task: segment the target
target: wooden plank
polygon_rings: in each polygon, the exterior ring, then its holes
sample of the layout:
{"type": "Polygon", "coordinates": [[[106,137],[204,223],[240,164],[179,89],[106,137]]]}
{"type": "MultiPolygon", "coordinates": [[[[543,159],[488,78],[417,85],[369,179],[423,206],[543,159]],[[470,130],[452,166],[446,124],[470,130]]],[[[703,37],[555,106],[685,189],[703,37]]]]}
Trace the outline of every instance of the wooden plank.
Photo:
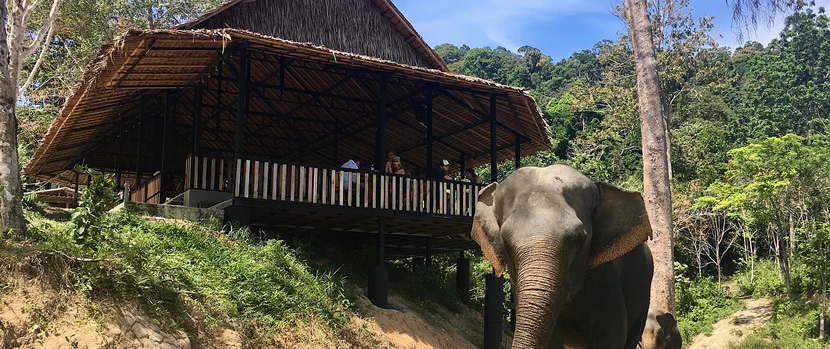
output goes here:
{"type": "Polygon", "coordinates": [[[352,180],[352,174],[350,171],[348,175],[349,176],[348,181],[347,200],[347,206],[351,207],[353,203],[352,200],[352,193],[355,191],[353,187],[354,185],[351,180],[352,180]]]}
{"type": "Polygon", "coordinates": [[[328,174],[328,170],[327,169],[323,169],[322,173],[321,188],[321,202],[325,204],[327,201],[328,182],[327,178],[328,174]]]}
{"type": "Polygon", "coordinates": [[[289,201],[293,202],[294,200],[295,202],[295,196],[296,178],[297,180],[296,171],[296,167],[295,165],[291,165],[290,174],[290,194],[289,201]]]}
{"type": "Polygon", "coordinates": [[[245,169],[244,186],[243,184],[244,190],[244,197],[248,199],[250,192],[250,170],[251,160],[245,160],[245,169]]]}
{"type": "Polygon", "coordinates": [[[378,179],[378,175],[373,173],[372,176],[372,208],[378,208],[378,179]]]}
{"type": "Polygon", "coordinates": [[[217,187],[216,182],[215,173],[216,175],[216,159],[212,157],[211,161],[210,180],[210,189],[212,190],[217,187]]]}
{"type": "Polygon", "coordinates": [[[192,177],[193,182],[192,187],[195,189],[199,189],[199,179],[198,181],[199,175],[198,176],[199,171],[199,167],[198,163],[199,157],[194,155],[193,160],[194,168],[193,179],[192,177]]]}
{"type": "Polygon", "coordinates": [[[304,166],[300,166],[300,182],[296,184],[300,187],[300,195],[297,199],[297,201],[302,202],[303,202],[303,196],[305,193],[306,171],[306,167],[304,166]]]}
{"type": "MultiPolygon", "coordinates": [[[[189,190],[191,187],[192,177],[191,168],[190,168],[192,160],[192,156],[190,156],[186,158],[185,171],[185,190],[189,190]]],[[[119,187],[122,183],[116,183],[119,187]]]]}
{"type": "Polygon", "coordinates": [[[398,194],[396,189],[397,185],[397,178],[393,177],[391,177],[392,182],[391,189],[391,196],[390,194],[391,202],[391,209],[394,210],[397,208],[397,198],[398,194]]]}
{"type": "Polygon", "coordinates": [[[467,200],[468,186],[469,185],[466,184],[462,185],[461,200],[461,204],[460,202],[461,208],[461,215],[466,217],[467,213],[467,200]]]}
{"type": "Polygon", "coordinates": [[[283,202],[284,201],[286,200],[286,195],[287,165],[283,164],[282,164],[280,168],[280,198],[283,202]]]}
{"type": "Polygon", "coordinates": [[[241,170],[241,159],[237,159],[236,167],[235,188],[234,195],[239,197],[240,193],[240,184],[241,174],[240,176],[241,170]]]}
{"type": "Polygon", "coordinates": [[[364,188],[363,186],[364,193],[363,197],[364,197],[363,207],[368,207],[368,203],[369,187],[370,183],[369,180],[369,176],[368,172],[363,174],[364,178],[364,188]]]}
{"type": "Polygon", "coordinates": [[[220,191],[224,191],[226,189],[225,180],[225,170],[224,172],[225,166],[225,161],[224,159],[220,159],[219,164],[219,185],[218,187],[220,191]]]}
{"type": "Polygon", "coordinates": [[[345,171],[342,170],[338,173],[340,173],[340,184],[338,188],[339,194],[339,204],[340,206],[344,206],[344,193],[343,193],[345,185],[345,171]]]}
{"type": "Polygon", "coordinates": [[[356,182],[354,190],[355,192],[355,206],[359,206],[360,200],[360,191],[361,177],[359,173],[358,173],[356,177],[356,182]]]}
{"type": "Polygon", "coordinates": [[[269,163],[264,161],[263,166],[263,186],[262,190],[263,196],[262,198],[266,200],[268,199],[269,168],[269,163]]]}
{"type": "Polygon", "coordinates": [[[431,184],[430,181],[425,181],[426,192],[425,207],[425,211],[428,213],[433,213],[431,209],[431,193],[430,189],[431,184]]]}
{"type": "Polygon", "coordinates": [[[207,177],[208,163],[207,159],[203,158],[202,159],[202,174],[201,172],[202,185],[201,189],[209,189],[207,186],[207,177]]]}
{"type": "Polygon", "coordinates": [[[308,186],[306,202],[312,202],[314,196],[313,185],[313,178],[314,178],[313,174],[315,169],[312,167],[308,167],[307,170],[307,184],[308,186]]]}
{"type": "Polygon", "coordinates": [[[254,161],[254,170],[253,177],[254,175],[253,192],[253,197],[256,198],[258,197],[259,189],[259,169],[260,161],[254,161]]]}
{"type": "Polygon", "coordinates": [[[410,186],[410,180],[411,179],[407,178],[403,181],[405,181],[404,199],[406,203],[405,204],[405,210],[407,211],[411,211],[411,205],[410,203],[412,199],[411,195],[410,186]]]}
{"type": "Polygon", "coordinates": [[[446,195],[446,191],[447,187],[445,182],[441,182],[440,189],[440,200],[441,214],[446,214],[447,205],[446,195]]]}
{"type": "Polygon", "coordinates": [[[333,170],[331,171],[330,182],[331,193],[330,198],[330,204],[333,205],[335,204],[336,188],[338,188],[338,184],[337,179],[338,181],[337,171],[333,170]]]}
{"type": "Polygon", "coordinates": [[[313,171],[314,171],[313,181],[312,200],[313,203],[317,203],[318,183],[319,169],[314,167],[313,171]]]}

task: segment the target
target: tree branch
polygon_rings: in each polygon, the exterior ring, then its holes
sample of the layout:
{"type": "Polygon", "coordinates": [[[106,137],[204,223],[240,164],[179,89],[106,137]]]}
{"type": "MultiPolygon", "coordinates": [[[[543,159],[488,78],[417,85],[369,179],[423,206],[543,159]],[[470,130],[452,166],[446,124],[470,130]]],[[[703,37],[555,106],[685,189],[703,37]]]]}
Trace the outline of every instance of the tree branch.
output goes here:
{"type": "MultiPolygon", "coordinates": [[[[33,82],[44,60],[44,58],[48,49],[50,41],[49,40],[45,40],[42,45],[41,51],[37,60],[31,71],[30,71],[26,81],[21,88],[17,91],[16,98],[19,98],[30,86],[33,82]]],[[[54,30],[54,26],[50,26],[47,37],[51,37],[54,30]]]]}
{"type": "Polygon", "coordinates": [[[61,0],[54,0],[48,17],[35,36],[31,44],[27,46],[23,49],[23,54],[20,61],[22,61],[33,54],[41,46],[48,36],[50,36],[53,31],[53,25],[56,20],[60,3],[61,0]],[[45,31],[50,34],[43,35],[45,31]]]}

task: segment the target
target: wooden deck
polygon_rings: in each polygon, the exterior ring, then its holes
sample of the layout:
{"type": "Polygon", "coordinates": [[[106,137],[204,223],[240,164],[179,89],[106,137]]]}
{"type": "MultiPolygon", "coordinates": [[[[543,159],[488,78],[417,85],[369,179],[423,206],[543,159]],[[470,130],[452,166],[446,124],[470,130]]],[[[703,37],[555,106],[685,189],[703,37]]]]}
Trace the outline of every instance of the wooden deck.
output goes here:
{"type": "Polygon", "coordinates": [[[478,193],[483,185],[466,182],[431,179],[410,176],[262,159],[222,159],[192,155],[186,161],[185,190],[191,189],[226,192],[232,194],[234,206],[250,208],[250,222],[252,226],[293,228],[332,232],[346,232],[358,234],[377,234],[378,217],[384,217],[390,258],[424,255],[423,246],[429,239],[433,253],[461,250],[476,247],[468,237],[478,193]]]}

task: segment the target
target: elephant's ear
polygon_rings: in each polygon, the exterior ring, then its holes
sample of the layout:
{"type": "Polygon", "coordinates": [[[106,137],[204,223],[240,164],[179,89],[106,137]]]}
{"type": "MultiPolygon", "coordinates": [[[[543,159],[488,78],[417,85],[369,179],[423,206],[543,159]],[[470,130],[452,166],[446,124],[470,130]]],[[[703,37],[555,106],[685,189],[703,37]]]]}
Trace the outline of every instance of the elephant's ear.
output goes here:
{"type": "Polygon", "coordinates": [[[593,234],[589,267],[593,268],[620,257],[651,237],[652,232],[644,201],[640,193],[623,189],[606,183],[597,182],[600,201],[593,214],[593,234]]]}
{"type": "Polygon", "coordinates": [[[473,222],[471,235],[481,248],[486,258],[494,268],[496,276],[501,276],[504,271],[505,260],[503,243],[500,234],[500,228],[495,213],[495,200],[494,193],[498,187],[498,183],[494,182],[481,190],[478,195],[478,200],[476,204],[476,211],[473,222]]]}

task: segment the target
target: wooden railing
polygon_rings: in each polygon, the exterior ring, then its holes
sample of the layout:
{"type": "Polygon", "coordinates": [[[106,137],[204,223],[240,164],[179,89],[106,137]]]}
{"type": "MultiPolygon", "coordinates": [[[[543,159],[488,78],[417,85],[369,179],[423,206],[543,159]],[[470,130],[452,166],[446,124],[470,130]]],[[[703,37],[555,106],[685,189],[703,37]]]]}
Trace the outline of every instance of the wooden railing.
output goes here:
{"type": "Polygon", "coordinates": [[[134,202],[155,204],[159,204],[161,199],[161,175],[157,175],[140,184],[140,186],[130,192],[130,201],[134,202]]]}
{"type": "Polygon", "coordinates": [[[232,192],[235,197],[253,199],[318,204],[335,206],[459,216],[472,216],[480,185],[466,182],[439,180],[392,174],[286,162],[256,159],[237,159],[230,167],[227,161],[201,157],[192,157],[188,161],[186,181],[191,188],[232,192]]]}

